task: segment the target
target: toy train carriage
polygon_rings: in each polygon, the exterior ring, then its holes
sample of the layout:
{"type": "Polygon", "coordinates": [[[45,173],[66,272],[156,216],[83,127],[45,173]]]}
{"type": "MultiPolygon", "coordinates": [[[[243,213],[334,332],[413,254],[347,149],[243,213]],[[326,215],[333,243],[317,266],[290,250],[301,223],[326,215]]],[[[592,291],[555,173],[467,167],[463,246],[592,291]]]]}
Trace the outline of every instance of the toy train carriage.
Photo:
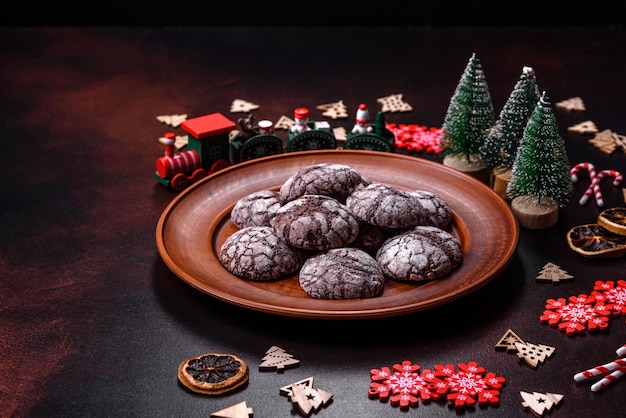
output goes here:
{"type": "Polygon", "coordinates": [[[308,129],[298,133],[290,131],[287,134],[287,151],[291,152],[298,151],[303,151],[323,149],[335,149],[337,146],[336,139],[332,130],[327,122],[323,121],[311,121],[306,123],[308,129]]]}
{"type": "Polygon", "coordinates": [[[256,126],[254,123],[254,116],[250,115],[246,118],[242,118],[238,120],[239,129],[233,132],[230,142],[230,160],[234,164],[258,158],[282,153],[284,148],[283,142],[278,136],[273,133],[272,126],[272,122],[268,120],[262,120],[256,126]]]}
{"type": "Polygon", "coordinates": [[[379,111],[376,117],[376,123],[370,125],[372,132],[362,133],[350,133],[347,137],[343,148],[350,149],[371,150],[385,152],[392,152],[394,148],[395,136],[389,129],[387,129],[383,112],[379,111]]]}

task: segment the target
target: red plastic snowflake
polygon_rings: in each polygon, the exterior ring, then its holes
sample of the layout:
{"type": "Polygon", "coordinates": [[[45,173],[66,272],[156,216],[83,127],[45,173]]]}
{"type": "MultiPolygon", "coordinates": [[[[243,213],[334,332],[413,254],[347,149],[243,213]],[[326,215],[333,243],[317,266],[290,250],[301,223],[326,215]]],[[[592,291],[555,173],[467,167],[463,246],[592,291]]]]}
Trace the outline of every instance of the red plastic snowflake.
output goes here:
{"type": "Polygon", "coordinates": [[[395,137],[394,146],[399,149],[403,149],[409,152],[422,152],[430,154],[440,154],[440,138],[442,129],[415,124],[404,124],[386,123],[386,128],[392,132],[395,137]]]}
{"type": "Polygon", "coordinates": [[[457,372],[453,365],[436,365],[433,371],[426,369],[419,375],[420,366],[411,364],[408,360],[401,364],[393,365],[393,373],[386,367],[370,370],[371,383],[368,395],[370,399],[378,398],[382,402],[389,400],[393,406],[398,406],[402,409],[407,409],[418,405],[420,398],[423,404],[433,400],[444,399],[453,403],[456,408],[460,408],[473,405],[477,402],[482,405],[499,403],[500,389],[506,380],[493,373],[484,374],[485,368],[478,366],[477,362],[459,363],[457,372]]]}
{"type": "Polygon", "coordinates": [[[389,399],[392,406],[398,406],[402,409],[407,409],[411,406],[417,406],[420,398],[425,402],[431,401],[431,393],[427,383],[429,383],[424,377],[419,375],[420,365],[412,365],[410,361],[403,361],[402,364],[393,364],[393,374],[387,366],[380,369],[372,369],[370,372],[371,382],[368,394],[370,399],[379,398],[381,402],[385,402],[389,399]]]}
{"type": "Polygon", "coordinates": [[[591,294],[597,298],[600,298],[611,308],[609,309],[613,316],[626,316],[626,280],[618,280],[617,284],[612,281],[596,281],[594,285],[594,289],[591,294]]]}
{"type": "Polygon", "coordinates": [[[468,406],[473,406],[477,401],[480,405],[495,404],[499,403],[500,390],[505,382],[505,378],[498,376],[494,373],[490,372],[485,375],[485,368],[480,366],[475,362],[459,363],[457,372],[453,365],[436,365],[434,369],[435,376],[443,378],[447,384],[449,389],[446,399],[454,404],[455,408],[462,408],[468,406]]]}
{"type": "Polygon", "coordinates": [[[590,331],[605,330],[608,328],[608,322],[611,307],[605,303],[604,298],[591,295],[581,294],[577,296],[570,296],[567,300],[563,298],[547,300],[544,313],[540,317],[540,321],[551,326],[557,326],[559,330],[564,331],[569,336],[584,332],[586,328],[590,331]]]}

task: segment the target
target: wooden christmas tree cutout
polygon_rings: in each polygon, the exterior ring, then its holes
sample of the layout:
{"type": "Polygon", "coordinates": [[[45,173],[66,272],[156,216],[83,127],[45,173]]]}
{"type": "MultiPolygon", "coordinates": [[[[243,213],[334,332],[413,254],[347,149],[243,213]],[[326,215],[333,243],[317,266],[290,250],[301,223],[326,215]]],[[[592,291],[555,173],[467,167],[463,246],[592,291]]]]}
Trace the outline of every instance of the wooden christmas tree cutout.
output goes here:
{"type": "Polygon", "coordinates": [[[613,135],[615,142],[617,146],[618,147],[622,149],[622,151],[626,153],[626,136],[615,133],[613,133],[613,135]]]}
{"type": "Polygon", "coordinates": [[[516,342],[515,346],[517,350],[517,357],[524,360],[530,367],[536,368],[539,364],[544,362],[546,358],[550,357],[554,352],[556,348],[540,344],[524,343],[516,342]]]}
{"type": "Polygon", "coordinates": [[[245,401],[236,404],[229,407],[215,412],[210,415],[211,418],[248,418],[254,414],[252,408],[248,407],[245,401]]]}
{"type": "Polygon", "coordinates": [[[285,368],[295,367],[300,364],[300,360],[293,358],[293,356],[281,348],[276,346],[272,346],[271,348],[267,350],[262,362],[259,366],[259,370],[276,370],[279,372],[283,372],[285,368]]]}
{"type": "Polygon", "coordinates": [[[595,137],[587,141],[595,147],[599,149],[606,154],[610,154],[616,150],[618,145],[616,141],[615,134],[609,129],[607,129],[596,133],[595,137]]]}
{"type": "Polygon", "coordinates": [[[581,134],[594,134],[599,132],[596,125],[593,121],[589,120],[574,125],[567,128],[568,132],[571,132],[581,134]]]}
{"type": "Polygon", "coordinates": [[[508,329],[495,346],[497,350],[498,349],[503,349],[507,351],[517,351],[515,344],[519,342],[520,343],[525,343],[515,332],[510,329],[508,329]]]}
{"type": "Polygon", "coordinates": [[[188,115],[186,114],[175,114],[171,115],[161,115],[156,117],[158,121],[159,121],[167,125],[174,127],[179,127],[182,122],[186,120],[188,115]]]}
{"type": "Polygon", "coordinates": [[[313,388],[313,377],[309,377],[279,389],[281,394],[289,397],[290,402],[297,405],[299,410],[303,415],[308,416],[313,411],[319,410],[322,406],[327,404],[332,400],[333,394],[323,390],[313,388]]]}
{"type": "Polygon", "coordinates": [[[324,111],[321,115],[331,118],[331,119],[346,118],[348,117],[347,108],[341,99],[340,101],[334,103],[330,103],[317,106],[316,109],[324,111]]]}
{"type": "Polygon", "coordinates": [[[280,119],[274,124],[274,128],[277,129],[289,130],[291,126],[295,125],[295,121],[284,115],[280,117],[280,119]]]}
{"type": "Polygon", "coordinates": [[[384,97],[378,98],[377,103],[381,105],[383,113],[390,112],[406,112],[414,110],[408,103],[403,100],[403,94],[394,94],[384,97]]]}
{"type": "Polygon", "coordinates": [[[337,127],[333,128],[333,134],[334,134],[337,141],[345,141],[347,138],[347,132],[345,128],[343,127],[337,127]]]}
{"type": "Polygon", "coordinates": [[[523,400],[522,405],[525,409],[529,409],[534,416],[538,417],[542,417],[545,412],[551,411],[553,407],[559,404],[563,400],[563,395],[551,393],[543,393],[535,392],[531,393],[520,391],[520,394],[523,400]]]}
{"type": "Polygon", "coordinates": [[[231,105],[230,112],[234,113],[241,112],[249,112],[249,111],[258,109],[260,106],[250,102],[243,100],[239,99],[235,99],[232,103],[231,105]]]}
{"type": "Polygon", "coordinates": [[[515,332],[510,329],[508,329],[498,342],[495,347],[502,350],[504,349],[508,352],[515,352],[518,358],[523,360],[531,367],[535,368],[542,363],[555,352],[555,348],[553,347],[541,344],[534,344],[523,341],[515,332]]]}
{"type": "Polygon", "coordinates": [[[539,282],[551,282],[557,284],[563,281],[570,280],[574,277],[558,266],[550,262],[545,264],[536,279],[539,282]]]}
{"type": "Polygon", "coordinates": [[[556,103],[555,105],[557,109],[561,109],[569,111],[585,111],[586,109],[583,100],[579,97],[574,97],[556,103]]]}

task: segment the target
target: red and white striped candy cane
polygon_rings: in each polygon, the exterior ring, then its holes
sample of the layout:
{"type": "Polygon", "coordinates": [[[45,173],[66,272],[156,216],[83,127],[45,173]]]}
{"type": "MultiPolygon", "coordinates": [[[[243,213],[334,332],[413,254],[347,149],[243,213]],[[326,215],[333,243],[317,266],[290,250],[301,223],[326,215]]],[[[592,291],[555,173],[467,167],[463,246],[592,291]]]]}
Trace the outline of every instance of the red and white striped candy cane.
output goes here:
{"type": "Polygon", "coordinates": [[[592,182],[594,195],[598,206],[603,206],[604,204],[603,198],[600,187],[600,183],[603,178],[608,176],[613,177],[613,185],[618,186],[621,182],[623,178],[621,173],[615,170],[603,170],[598,172],[596,176],[592,182]]]}
{"type": "Polygon", "coordinates": [[[617,359],[608,363],[591,368],[578,373],[574,375],[574,381],[581,381],[589,379],[593,377],[600,376],[614,371],[618,369],[626,367],[626,359],[622,358],[621,359],[617,359]]]}
{"type": "Polygon", "coordinates": [[[584,169],[588,171],[590,180],[592,180],[596,175],[596,170],[592,163],[585,162],[577,164],[570,169],[570,176],[572,183],[576,183],[578,179],[577,174],[581,169],[584,169]]]}

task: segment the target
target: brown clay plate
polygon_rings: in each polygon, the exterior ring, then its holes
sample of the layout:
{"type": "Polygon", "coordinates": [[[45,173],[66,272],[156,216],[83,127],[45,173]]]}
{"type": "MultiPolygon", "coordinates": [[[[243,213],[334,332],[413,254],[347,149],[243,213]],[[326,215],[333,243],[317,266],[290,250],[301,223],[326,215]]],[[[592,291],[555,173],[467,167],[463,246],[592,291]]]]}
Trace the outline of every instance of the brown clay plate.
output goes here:
{"type": "Polygon", "coordinates": [[[518,225],[506,202],[486,185],[462,173],[436,162],[399,154],[354,150],[321,150],[287,153],[253,160],[226,168],[203,179],[178,194],[165,209],[158,222],[156,236],[158,250],[164,262],[173,273],[189,285],[220,300],[247,309],[284,316],[323,319],[360,319],[396,316],[429,309],[469,295],[495,278],[508,266],[517,248],[519,233],[518,225]],[[453,210],[453,220],[450,232],[461,241],[464,251],[463,263],[447,276],[426,283],[404,283],[388,280],[383,294],[378,297],[356,300],[323,300],[311,298],[299,286],[297,274],[277,281],[255,282],[233,276],[220,264],[217,255],[225,239],[236,231],[229,218],[231,209],[238,200],[255,191],[279,188],[285,180],[301,168],[323,162],[349,165],[373,182],[391,185],[401,188],[432,191],[442,197],[453,210]]]}

